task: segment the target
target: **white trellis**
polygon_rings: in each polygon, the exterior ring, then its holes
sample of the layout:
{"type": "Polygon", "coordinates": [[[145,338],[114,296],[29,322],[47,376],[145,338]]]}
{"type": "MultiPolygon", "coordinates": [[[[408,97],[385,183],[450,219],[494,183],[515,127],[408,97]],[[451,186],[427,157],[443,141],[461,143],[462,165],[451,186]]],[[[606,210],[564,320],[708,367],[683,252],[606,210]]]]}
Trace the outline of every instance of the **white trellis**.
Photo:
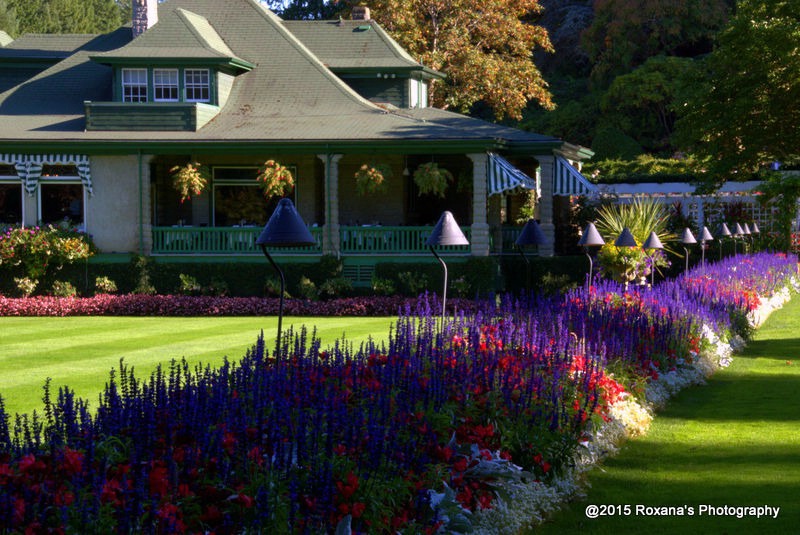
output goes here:
{"type": "MultiPolygon", "coordinates": [[[[738,223],[734,220],[728,220],[727,214],[741,213],[741,219],[757,222],[760,230],[767,232],[773,230],[775,209],[762,207],[757,196],[752,190],[759,185],[759,181],[725,183],[714,195],[694,195],[695,188],[688,183],[652,183],[600,185],[600,193],[614,197],[621,203],[630,203],[634,197],[646,196],[658,202],[669,205],[680,204],[681,213],[693,222],[697,229],[707,226],[714,231],[722,222],[738,223]]],[[[800,221],[800,211],[798,211],[796,221],[800,221]]],[[[730,216],[736,218],[735,214],[730,216]]]]}

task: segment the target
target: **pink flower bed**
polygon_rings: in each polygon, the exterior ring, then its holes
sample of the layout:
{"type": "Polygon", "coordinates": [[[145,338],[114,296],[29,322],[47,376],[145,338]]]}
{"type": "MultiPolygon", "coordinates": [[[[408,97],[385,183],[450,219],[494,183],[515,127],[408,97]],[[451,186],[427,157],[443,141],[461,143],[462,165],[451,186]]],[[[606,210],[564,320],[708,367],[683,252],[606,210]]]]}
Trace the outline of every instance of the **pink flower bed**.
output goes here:
{"type": "MultiPolygon", "coordinates": [[[[86,298],[41,296],[25,298],[11,298],[0,296],[0,316],[77,316],[96,315],[125,316],[265,316],[278,314],[279,302],[277,298],[150,295],[133,294],[119,295],[104,294],[86,298]]],[[[414,307],[419,303],[417,298],[377,296],[335,299],[328,301],[310,301],[289,299],[285,301],[284,314],[298,316],[393,316],[406,307],[414,307]]],[[[447,303],[461,310],[469,309],[469,301],[452,299],[447,303]]]]}

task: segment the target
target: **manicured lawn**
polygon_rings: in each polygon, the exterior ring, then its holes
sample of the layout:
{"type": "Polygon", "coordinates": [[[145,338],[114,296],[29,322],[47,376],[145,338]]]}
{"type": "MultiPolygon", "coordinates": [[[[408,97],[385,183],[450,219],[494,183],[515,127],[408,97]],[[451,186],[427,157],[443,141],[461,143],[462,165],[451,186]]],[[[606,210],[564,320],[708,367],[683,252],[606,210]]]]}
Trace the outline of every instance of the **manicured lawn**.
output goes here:
{"type": "MultiPolygon", "coordinates": [[[[238,360],[256,341],[263,328],[267,348],[273,348],[278,319],[270,317],[1,317],[0,322],[0,392],[9,414],[42,408],[42,387],[47,377],[52,378],[53,396],[60,386],[67,385],[79,395],[93,402],[108,379],[111,368],[118,369],[120,358],[135,369],[138,376],[145,377],[159,365],[184,357],[190,362],[217,365],[227,356],[232,361],[238,360]]],[[[315,327],[324,347],[340,339],[346,332],[348,340],[357,345],[371,337],[379,341],[386,340],[394,318],[334,317],[330,318],[284,317],[284,329],[306,325],[310,331],[315,327]]]]}
{"type": "Polygon", "coordinates": [[[717,373],[707,386],[688,389],[673,399],[667,409],[657,415],[647,436],[628,443],[618,455],[590,473],[591,488],[587,499],[570,505],[569,509],[534,532],[547,534],[574,533],[611,534],[631,533],[670,534],[798,533],[800,522],[800,378],[800,297],[772,315],[730,367],[717,373]],[[602,504],[694,507],[694,516],[661,516],[619,515],[588,519],[584,512],[589,504],[602,504]],[[781,508],[778,519],[700,515],[701,505],[722,506],[769,506],[781,508]]]}

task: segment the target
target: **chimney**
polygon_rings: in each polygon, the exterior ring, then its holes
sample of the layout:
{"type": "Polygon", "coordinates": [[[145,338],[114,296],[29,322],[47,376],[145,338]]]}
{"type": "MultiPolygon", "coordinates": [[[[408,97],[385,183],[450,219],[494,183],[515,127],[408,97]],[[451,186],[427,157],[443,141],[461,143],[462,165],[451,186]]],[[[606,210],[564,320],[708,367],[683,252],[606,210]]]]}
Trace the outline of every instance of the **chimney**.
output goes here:
{"type": "Polygon", "coordinates": [[[365,21],[370,20],[370,10],[368,7],[361,5],[357,6],[354,6],[352,10],[352,20],[363,20],[365,21]]]}
{"type": "Polygon", "coordinates": [[[132,16],[132,29],[133,37],[136,38],[158,22],[158,0],[131,0],[132,16]]]}

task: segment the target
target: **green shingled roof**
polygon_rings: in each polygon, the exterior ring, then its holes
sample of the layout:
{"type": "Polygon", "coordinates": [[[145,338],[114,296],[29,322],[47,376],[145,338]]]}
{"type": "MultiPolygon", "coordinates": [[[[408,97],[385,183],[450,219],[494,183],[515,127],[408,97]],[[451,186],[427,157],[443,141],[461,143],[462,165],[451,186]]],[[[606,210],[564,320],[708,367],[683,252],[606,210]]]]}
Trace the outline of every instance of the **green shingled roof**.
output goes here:
{"type": "Polygon", "coordinates": [[[83,49],[22,85],[0,94],[0,151],[16,143],[62,146],[86,142],[97,148],[99,143],[144,146],[148,143],[170,144],[243,147],[255,144],[273,147],[311,146],[316,147],[410,145],[425,147],[438,143],[464,143],[489,147],[514,143],[537,144],[550,147],[561,142],[556,139],[507,128],[448,112],[399,110],[380,107],[359,96],[328,68],[281,20],[254,0],[170,0],[159,5],[159,23],[125,47],[130,39],[130,27],[89,42],[83,49]],[[236,77],[227,103],[217,116],[196,132],[84,131],[83,101],[110,101],[112,68],[90,61],[90,56],[112,58],[150,48],[156,56],[166,48],[173,57],[193,41],[199,54],[230,54],[253,64],[255,68],[236,77]]]}
{"type": "Polygon", "coordinates": [[[22,57],[27,58],[52,58],[56,59],[66,57],[98,37],[96,34],[25,34],[3,46],[0,50],[0,58],[22,57]]]}
{"type": "Polygon", "coordinates": [[[203,59],[214,60],[232,60],[238,64],[252,68],[252,64],[237,57],[209,21],[205,17],[184,9],[177,9],[167,14],[150,30],[120,49],[95,55],[92,59],[105,63],[114,63],[147,60],[203,59]]]}
{"type": "Polygon", "coordinates": [[[283,24],[309,48],[327,66],[333,70],[366,69],[386,68],[391,69],[413,69],[427,72],[440,77],[444,75],[422,65],[412,57],[374,21],[352,20],[340,20],[338,21],[284,21],[283,24]]]}

